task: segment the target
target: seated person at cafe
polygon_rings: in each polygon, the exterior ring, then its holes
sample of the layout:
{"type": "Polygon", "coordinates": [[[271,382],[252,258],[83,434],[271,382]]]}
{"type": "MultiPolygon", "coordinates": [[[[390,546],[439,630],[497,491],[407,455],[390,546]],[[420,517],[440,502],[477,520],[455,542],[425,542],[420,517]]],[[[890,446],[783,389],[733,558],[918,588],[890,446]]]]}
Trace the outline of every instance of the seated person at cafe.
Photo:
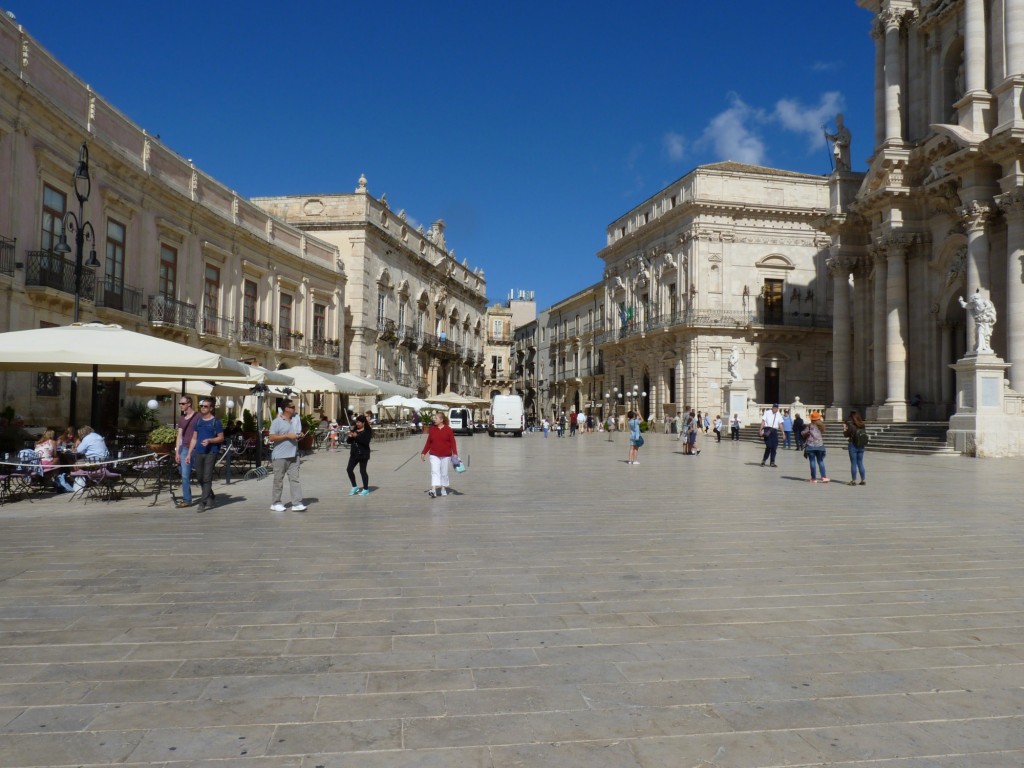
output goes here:
{"type": "MultiPolygon", "coordinates": [[[[74,449],[79,460],[98,462],[106,460],[110,455],[103,437],[89,426],[83,426],[78,431],[78,439],[74,449]]],[[[59,491],[72,492],[85,486],[85,479],[78,478],[72,483],[68,473],[76,468],[69,466],[67,472],[62,472],[54,478],[55,488],[59,491]]]]}
{"type": "Polygon", "coordinates": [[[78,431],[78,441],[75,447],[75,451],[79,458],[83,458],[89,461],[102,461],[108,458],[109,452],[103,437],[89,426],[83,426],[78,431]]]}
{"type": "Polygon", "coordinates": [[[58,450],[53,429],[46,429],[35,445],[35,451],[39,456],[41,464],[45,467],[53,466],[56,461],[56,457],[58,450]]]}
{"type": "Polygon", "coordinates": [[[73,452],[77,438],[77,429],[73,426],[68,426],[57,441],[58,445],[58,450],[62,452],[73,452]]]}

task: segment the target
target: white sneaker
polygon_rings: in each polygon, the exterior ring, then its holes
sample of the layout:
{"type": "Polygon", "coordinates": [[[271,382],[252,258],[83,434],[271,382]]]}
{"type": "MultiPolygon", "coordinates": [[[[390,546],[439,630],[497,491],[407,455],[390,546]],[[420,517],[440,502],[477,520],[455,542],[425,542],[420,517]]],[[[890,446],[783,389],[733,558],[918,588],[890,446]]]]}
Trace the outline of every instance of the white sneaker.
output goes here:
{"type": "Polygon", "coordinates": [[[283,504],[279,503],[275,503],[270,507],[271,511],[276,512],[285,512],[286,510],[283,504]]]}
{"type": "Polygon", "coordinates": [[[442,487],[440,491],[440,496],[447,496],[448,494],[447,489],[443,487],[442,487]]]}
{"type": "Polygon", "coordinates": [[[294,512],[301,512],[306,510],[307,506],[301,503],[297,504],[292,504],[291,509],[294,512]]]}

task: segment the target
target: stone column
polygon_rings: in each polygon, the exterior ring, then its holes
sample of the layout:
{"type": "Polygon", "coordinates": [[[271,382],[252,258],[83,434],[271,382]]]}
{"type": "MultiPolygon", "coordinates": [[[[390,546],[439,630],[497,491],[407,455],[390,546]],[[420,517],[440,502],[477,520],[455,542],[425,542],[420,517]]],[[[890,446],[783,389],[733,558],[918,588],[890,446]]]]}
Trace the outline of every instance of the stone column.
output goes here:
{"type": "Polygon", "coordinates": [[[871,403],[871,385],[867,375],[871,368],[867,347],[872,319],[871,309],[870,274],[870,262],[865,258],[860,258],[853,269],[854,281],[853,303],[854,313],[853,339],[854,339],[852,389],[854,403],[871,403]]]}
{"type": "Polygon", "coordinates": [[[1024,220],[1024,189],[1018,188],[995,198],[1007,220],[1007,290],[1006,307],[1000,320],[1006,325],[1006,350],[1005,361],[1010,364],[1009,381],[1011,388],[1018,392],[1024,392],[1024,282],[1024,220]]]}
{"type": "Polygon", "coordinates": [[[1024,0],[1004,0],[1004,16],[1003,20],[1004,30],[1006,63],[1005,68],[1007,75],[1024,75],[1024,0]]]}
{"type": "MultiPolygon", "coordinates": [[[[984,298],[989,298],[990,285],[989,264],[989,245],[986,230],[986,224],[991,210],[987,204],[976,201],[972,201],[959,210],[968,237],[966,272],[966,298],[973,294],[979,289],[984,298]]],[[[966,316],[967,348],[972,350],[974,346],[975,330],[973,317],[968,312],[966,316]]]]}
{"type": "Polygon", "coordinates": [[[837,253],[828,259],[827,265],[833,280],[833,401],[828,418],[841,420],[851,404],[851,384],[852,356],[849,287],[850,261],[837,253]]]}
{"type": "Polygon", "coordinates": [[[985,48],[986,50],[984,0],[965,0],[964,13],[964,58],[965,74],[964,81],[966,94],[976,91],[985,91],[985,48]]]}
{"type": "Polygon", "coordinates": [[[884,401],[886,389],[886,289],[887,275],[885,253],[877,249],[874,253],[874,279],[872,303],[873,321],[872,335],[873,341],[873,362],[872,403],[877,406],[884,401]]]}
{"type": "Polygon", "coordinates": [[[878,147],[884,142],[886,134],[885,129],[885,41],[884,29],[879,18],[873,26],[871,35],[875,43],[874,78],[874,103],[875,135],[874,146],[878,147]]]}
{"type": "Polygon", "coordinates": [[[942,114],[945,108],[942,102],[942,78],[941,55],[941,46],[937,35],[933,33],[928,45],[929,70],[930,74],[929,87],[929,107],[930,123],[944,123],[946,116],[942,114]]]}
{"type": "Polygon", "coordinates": [[[1024,0],[1003,0],[1002,39],[1004,49],[1003,80],[995,85],[992,92],[997,101],[997,126],[993,133],[1004,132],[1015,128],[1020,129],[1024,120],[1021,107],[1022,98],[1024,98],[1024,0]]]}
{"type": "Polygon", "coordinates": [[[964,11],[964,78],[965,94],[955,105],[959,112],[959,125],[975,134],[987,134],[986,117],[991,110],[992,98],[986,89],[986,32],[984,0],[965,0],[964,11]]]}
{"type": "Polygon", "coordinates": [[[949,366],[953,364],[953,325],[948,321],[943,321],[941,325],[940,374],[940,391],[941,401],[945,414],[950,412],[954,396],[951,377],[949,373],[949,366]]]}
{"type": "Polygon", "coordinates": [[[904,10],[888,8],[879,15],[884,27],[885,58],[884,63],[885,85],[885,142],[901,143],[903,135],[900,108],[900,98],[903,79],[903,59],[900,35],[900,28],[904,14],[904,10]]]}
{"type": "Polygon", "coordinates": [[[888,244],[886,291],[886,398],[884,406],[885,420],[907,421],[906,393],[907,293],[906,243],[895,239],[888,244]]]}

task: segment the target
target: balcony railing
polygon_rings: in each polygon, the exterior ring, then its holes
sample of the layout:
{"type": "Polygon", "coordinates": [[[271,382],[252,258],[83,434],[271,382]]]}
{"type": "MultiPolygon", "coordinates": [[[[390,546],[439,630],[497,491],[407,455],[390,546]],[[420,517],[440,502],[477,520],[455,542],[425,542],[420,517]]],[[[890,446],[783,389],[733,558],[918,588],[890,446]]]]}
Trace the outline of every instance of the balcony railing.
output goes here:
{"type": "Polygon", "coordinates": [[[400,385],[415,388],[418,382],[418,377],[409,373],[398,373],[395,377],[396,383],[400,385]]]}
{"type": "Polygon", "coordinates": [[[267,347],[273,347],[273,329],[258,325],[254,322],[247,321],[243,321],[239,330],[239,342],[243,344],[256,345],[267,347]]]}
{"type": "Polygon", "coordinates": [[[626,338],[661,329],[683,327],[712,328],[742,328],[749,325],[818,328],[832,328],[832,316],[797,312],[781,313],[774,311],[767,313],[763,311],[710,310],[685,310],[672,314],[655,316],[642,321],[634,320],[617,329],[610,330],[600,335],[596,340],[598,344],[626,338]]]}
{"type": "Polygon", "coordinates": [[[198,313],[197,306],[161,295],[150,295],[149,300],[149,318],[150,322],[192,329],[196,328],[198,313]]]}
{"type": "MultiPolygon", "coordinates": [[[[26,286],[49,288],[73,295],[75,291],[75,264],[52,251],[29,251],[27,255],[26,272],[26,286]]],[[[79,297],[93,299],[95,287],[95,273],[90,269],[82,268],[79,297]]]]}
{"type": "Polygon", "coordinates": [[[0,273],[11,275],[13,276],[15,267],[16,240],[0,236],[0,273]]]}
{"type": "Polygon", "coordinates": [[[393,320],[385,318],[378,318],[377,325],[378,339],[385,342],[394,343],[398,341],[398,333],[397,324],[393,320]]]}
{"type": "Polygon", "coordinates": [[[302,352],[303,348],[302,337],[293,335],[296,332],[289,330],[284,330],[279,333],[277,339],[277,348],[282,351],[302,352]]]}
{"type": "Polygon", "coordinates": [[[97,308],[107,308],[135,315],[141,315],[142,307],[142,290],[126,285],[120,280],[108,277],[103,279],[96,285],[94,303],[97,308]]]}
{"type": "Polygon", "coordinates": [[[376,368],[374,374],[374,378],[380,381],[388,382],[392,380],[392,376],[391,372],[384,368],[376,368]]]}
{"type": "Polygon", "coordinates": [[[415,348],[417,341],[417,335],[414,327],[410,326],[400,325],[397,330],[399,344],[412,348],[415,348]]]}
{"type": "Polygon", "coordinates": [[[199,322],[199,331],[201,335],[213,336],[224,339],[229,339],[233,338],[234,332],[234,325],[233,320],[210,313],[205,313],[201,315],[199,322]]]}
{"type": "Polygon", "coordinates": [[[322,339],[314,339],[309,342],[309,354],[317,356],[335,358],[339,357],[340,346],[337,342],[329,341],[322,339]]]}

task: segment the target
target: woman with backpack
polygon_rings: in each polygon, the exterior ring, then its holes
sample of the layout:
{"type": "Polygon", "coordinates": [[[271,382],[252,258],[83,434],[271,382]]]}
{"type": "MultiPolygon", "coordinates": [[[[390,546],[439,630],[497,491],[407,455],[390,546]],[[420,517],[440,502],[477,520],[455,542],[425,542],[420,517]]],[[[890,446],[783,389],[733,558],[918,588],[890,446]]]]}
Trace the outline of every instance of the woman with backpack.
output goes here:
{"type": "Polygon", "coordinates": [[[844,428],[844,435],[848,440],[848,449],[851,466],[851,480],[848,485],[857,485],[857,474],[859,469],[860,477],[859,485],[866,485],[866,476],[864,464],[864,454],[868,439],[864,421],[857,410],[852,410],[844,428]]]}

